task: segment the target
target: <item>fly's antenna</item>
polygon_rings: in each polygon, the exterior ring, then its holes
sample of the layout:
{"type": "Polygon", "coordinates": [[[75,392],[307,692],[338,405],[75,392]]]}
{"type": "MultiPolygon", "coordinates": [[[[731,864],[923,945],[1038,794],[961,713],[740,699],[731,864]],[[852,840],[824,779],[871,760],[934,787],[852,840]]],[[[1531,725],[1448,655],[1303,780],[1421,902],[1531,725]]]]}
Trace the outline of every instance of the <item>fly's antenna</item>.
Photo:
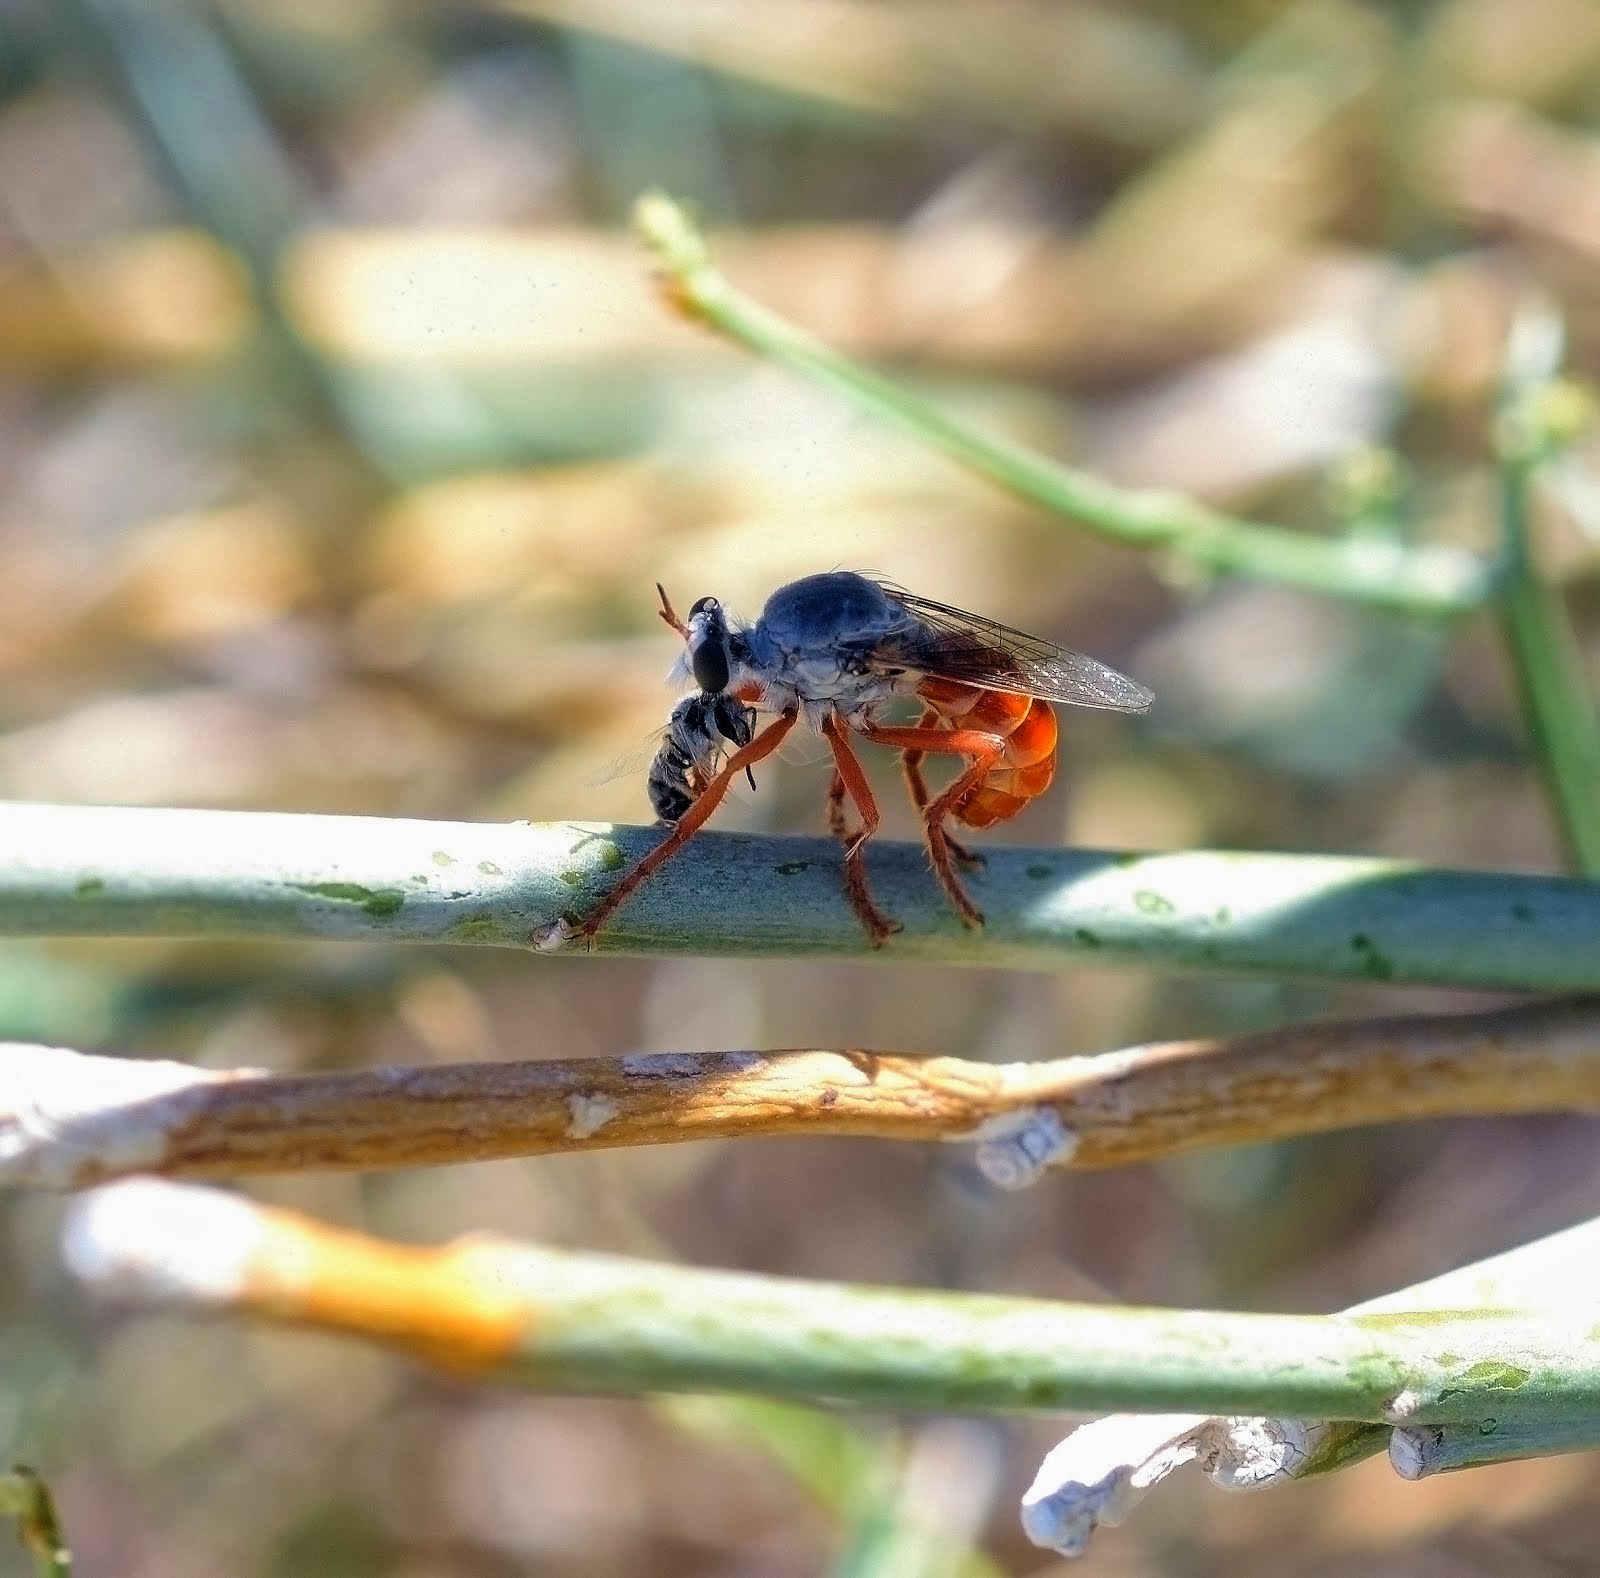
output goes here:
{"type": "Polygon", "coordinates": [[[667,625],[687,641],[689,637],[689,631],[687,627],[676,614],[661,582],[656,582],[656,588],[661,604],[659,615],[667,625]]]}

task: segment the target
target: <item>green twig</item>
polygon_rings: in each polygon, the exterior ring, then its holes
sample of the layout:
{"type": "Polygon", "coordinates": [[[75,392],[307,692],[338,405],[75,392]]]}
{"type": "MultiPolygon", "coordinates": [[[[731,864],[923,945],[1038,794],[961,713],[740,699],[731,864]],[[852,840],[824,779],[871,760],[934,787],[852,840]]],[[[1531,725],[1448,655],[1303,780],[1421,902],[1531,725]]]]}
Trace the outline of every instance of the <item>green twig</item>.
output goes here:
{"type": "MultiPolygon", "coordinates": [[[[607,953],[841,958],[1052,969],[1088,962],[1176,970],[1536,991],[1600,991],[1600,884],[1564,877],[1437,870],[1375,858],[1197,851],[1137,855],[1078,850],[995,849],[971,885],[990,922],[981,932],[964,928],[943,900],[918,845],[874,841],[868,863],[878,896],[907,926],[882,949],[871,950],[842,892],[837,845],[823,839],[702,834],[621,911],[599,945],[607,953]]],[[[0,936],[305,937],[536,947],[562,915],[582,917],[628,864],[660,840],[660,830],[565,823],[476,824],[288,814],[0,804],[0,936]]],[[[572,944],[557,957],[584,957],[572,944]]]]}
{"type": "Polygon", "coordinates": [[[677,1391],[745,1393],[872,1406],[993,1411],[1188,1410],[1362,1420],[1418,1426],[1472,1422],[1497,1409],[1524,1419],[1592,1420],[1600,1410],[1600,1340],[1590,1308],[1538,1315],[1478,1310],[1325,1317],[1121,1307],[809,1281],[555,1250],[480,1236],[435,1250],[382,1242],[232,1195],[153,1180],[133,1180],[90,1194],[69,1220],[64,1249],[75,1274],[107,1293],[339,1331],[515,1385],[608,1395],[677,1391]]]}
{"type": "Polygon", "coordinates": [[[31,1467],[16,1465],[0,1477],[0,1513],[16,1520],[19,1539],[32,1557],[37,1578],[70,1578],[71,1559],[51,1493],[41,1476],[31,1467]]]}
{"type": "Polygon", "coordinates": [[[1431,616],[1453,615],[1481,604],[1488,592],[1487,567],[1473,555],[1445,547],[1414,547],[1367,533],[1324,538],[1226,516],[1174,493],[1125,490],[1002,438],[973,429],[932,403],[842,355],[732,287],[713,265],[706,244],[680,207],[661,194],[643,197],[636,210],[636,226],[664,272],[668,293],[679,309],[746,347],[844,395],[855,404],[908,430],[970,469],[1053,514],[1066,517],[1132,546],[1173,550],[1210,571],[1248,574],[1374,606],[1431,616]]]}

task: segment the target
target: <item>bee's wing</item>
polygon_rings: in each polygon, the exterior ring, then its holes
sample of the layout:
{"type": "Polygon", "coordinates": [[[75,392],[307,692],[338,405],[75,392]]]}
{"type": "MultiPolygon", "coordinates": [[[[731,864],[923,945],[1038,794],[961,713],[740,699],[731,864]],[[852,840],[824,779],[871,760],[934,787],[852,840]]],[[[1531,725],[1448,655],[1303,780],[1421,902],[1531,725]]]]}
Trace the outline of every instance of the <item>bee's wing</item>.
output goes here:
{"type": "MultiPolygon", "coordinates": [[[[662,729],[653,733],[639,745],[615,758],[584,778],[585,787],[598,788],[622,778],[642,775],[651,765],[667,737],[668,730],[662,729]]],[[[794,748],[794,754],[790,757],[787,740],[779,753],[796,762],[819,760],[816,749],[827,755],[826,743],[819,736],[805,731],[815,747],[810,754],[806,753],[806,740],[802,739],[794,748]]],[[[742,797],[742,790],[737,783],[731,791],[736,797],[742,797]]],[[[732,748],[724,744],[721,749],[725,756],[732,748]]]]}
{"type": "Polygon", "coordinates": [[[884,585],[883,591],[911,616],[906,627],[875,647],[867,660],[872,668],[900,667],[985,689],[1032,696],[1051,702],[1125,712],[1145,712],[1153,702],[1152,692],[1113,669],[1086,655],[973,614],[884,585]]]}
{"type": "Polygon", "coordinates": [[[622,778],[641,774],[648,768],[661,748],[667,732],[663,729],[654,732],[640,744],[616,757],[586,777],[584,781],[586,787],[597,788],[622,778]]]}

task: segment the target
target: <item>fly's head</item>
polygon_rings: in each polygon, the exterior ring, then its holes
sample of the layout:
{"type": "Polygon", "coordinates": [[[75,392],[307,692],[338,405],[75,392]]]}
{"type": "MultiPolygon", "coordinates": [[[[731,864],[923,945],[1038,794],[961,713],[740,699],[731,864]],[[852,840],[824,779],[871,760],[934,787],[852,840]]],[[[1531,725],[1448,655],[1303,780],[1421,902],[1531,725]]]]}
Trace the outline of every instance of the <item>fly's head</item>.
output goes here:
{"type": "Polygon", "coordinates": [[[732,663],[731,636],[725,612],[715,597],[701,597],[691,607],[685,633],[687,666],[700,690],[709,695],[725,692],[730,680],[732,663]]]}

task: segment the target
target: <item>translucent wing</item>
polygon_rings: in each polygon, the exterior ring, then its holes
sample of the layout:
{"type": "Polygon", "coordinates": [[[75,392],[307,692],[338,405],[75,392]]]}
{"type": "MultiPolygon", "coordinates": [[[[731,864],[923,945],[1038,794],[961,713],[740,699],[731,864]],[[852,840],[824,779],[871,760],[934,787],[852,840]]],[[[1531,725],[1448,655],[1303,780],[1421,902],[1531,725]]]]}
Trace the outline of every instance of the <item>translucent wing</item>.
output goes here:
{"type": "Polygon", "coordinates": [[[1150,691],[1110,667],[1086,655],[973,614],[884,585],[883,590],[911,616],[911,626],[875,648],[869,661],[873,667],[901,667],[982,688],[1038,697],[1051,702],[1124,712],[1144,712],[1155,699],[1150,691]]]}
{"type": "MultiPolygon", "coordinates": [[[[585,788],[599,788],[623,778],[643,775],[651,766],[666,740],[668,731],[660,728],[639,745],[615,758],[584,778],[585,788]]],[[[789,758],[787,750],[780,750],[780,754],[793,761],[814,761],[819,759],[815,751],[807,755],[803,744],[796,747],[795,754],[789,758]]],[[[826,745],[820,736],[812,735],[817,747],[826,755],[826,745]]],[[[747,772],[751,790],[755,787],[753,773],[747,772]]],[[[732,791],[737,798],[741,792],[737,787],[732,791]]]]}
{"type": "Polygon", "coordinates": [[[585,787],[597,788],[622,778],[644,773],[660,750],[666,734],[665,729],[656,731],[634,748],[620,755],[584,778],[585,787]]]}

